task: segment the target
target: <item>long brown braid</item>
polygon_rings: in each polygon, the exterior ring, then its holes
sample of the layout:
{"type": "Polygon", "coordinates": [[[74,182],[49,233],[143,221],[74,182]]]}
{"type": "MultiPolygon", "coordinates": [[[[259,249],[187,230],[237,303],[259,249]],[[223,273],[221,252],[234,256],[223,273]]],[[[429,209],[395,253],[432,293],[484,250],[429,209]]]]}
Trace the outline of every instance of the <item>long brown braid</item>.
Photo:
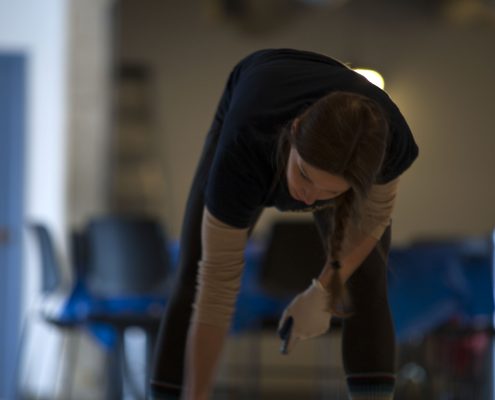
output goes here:
{"type": "Polygon", "coordinates": [[[355,203],[353,191],[348,191],[339,198],[336,202],[336,206],[335,210],[332,214],[333,218],[332,225],[333,229],[328,238],[328,246],[327,250],[328,258],[328,263],[332,266],[334,271],[327,289],[332,294],[328,298],[328,309],[335,315],[342,317],[349,316],[348,312],[352,307],[350,299],[345,286],[342,281],[340,273],[340,257],[345,237],[345,230],[348,223],[352,218],[355,218],[353,207],[355,203]]]}
{"type": "Polygon", "coordinates": [[[278,164],[280,172],[284,173],[290,147],[294,146],[302,158],[311,165],[324,171],[343,177],[352,186],[349,190],[335,199],[335,209],[333,213],[332,229],[327,240],[327,261],[334,269],[327,289],[330,293],[328,306],[334,315],[346,316],[350,301],[339,271],[346,229],[350,222],[359,224],[361,206],[378,174],[384,159],[388,136],[388,124],[382,108],[374,101],[362,95],[346,92],[333,92],[314,103],[298,117],[297,131],[289,133],[287,129],[282,133],[278,146],[278,164]]]}

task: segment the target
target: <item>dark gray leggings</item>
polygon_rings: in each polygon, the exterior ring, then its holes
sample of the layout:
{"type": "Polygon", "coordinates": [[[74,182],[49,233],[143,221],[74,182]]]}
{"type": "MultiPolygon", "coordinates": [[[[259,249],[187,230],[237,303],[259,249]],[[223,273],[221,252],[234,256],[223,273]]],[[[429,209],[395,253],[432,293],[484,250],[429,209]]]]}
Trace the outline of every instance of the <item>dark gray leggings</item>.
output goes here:
{"type": "MultiPolygon", "coordinates": [[[[347,286],[353,304],[353,314],[343,320],[342,350],[344,367],[346,374],[385,373],[393,374],[395,370],[395,334],[388,300],[387,283],[387,261],[391,240],[391,229],[389,225],[377,245],[348,281],[347,286]]],[[[314,213],[315,221],[324,242],[331,227],[330,226],[332,208],[314,213]]]]}

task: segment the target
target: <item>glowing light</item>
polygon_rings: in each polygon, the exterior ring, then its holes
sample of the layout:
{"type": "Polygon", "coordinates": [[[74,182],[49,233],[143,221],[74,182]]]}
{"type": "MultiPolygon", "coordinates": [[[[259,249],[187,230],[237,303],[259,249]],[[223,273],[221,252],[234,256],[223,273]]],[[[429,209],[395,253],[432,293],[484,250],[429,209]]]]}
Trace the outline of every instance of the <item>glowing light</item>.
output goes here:
{"type": "Polygon", "coordinates": [[[370,69],[369,69],[358,68],[353,70],[366,78],[366,79],[383,90],[385,86],[384,81],[384,80],[381,74],[374,70],[370,69]]]}

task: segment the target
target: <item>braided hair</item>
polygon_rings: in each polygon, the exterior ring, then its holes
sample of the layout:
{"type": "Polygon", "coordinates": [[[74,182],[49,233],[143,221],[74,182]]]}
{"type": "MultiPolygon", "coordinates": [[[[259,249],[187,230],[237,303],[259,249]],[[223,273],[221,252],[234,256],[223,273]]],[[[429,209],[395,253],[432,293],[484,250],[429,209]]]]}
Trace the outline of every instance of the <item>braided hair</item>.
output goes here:
{"type": "Polygon", "coordinates": [[[359,223],[361,206],[377,176],[383,163],[388,139],[388,123],[383,110],[374,100],[359,94],[347,92],[334,92],[319,99],[297,117],[298,122],[296,131],[285,129],[279,139],[277,155],[279,171],[285,171],[290,147],[294,147],[305,162],[317,168],[345,179],[350,185],[350,189],[335,199],[335,209],[331,223],[332,229],[326,242],[327,262],[334,270],[327,289],[330,294],[328,308],[335,315],[346,316],[342,309],[342,303],[349,299],[340,275],[341,256],[347,227],[350,223],[359,223]]]}

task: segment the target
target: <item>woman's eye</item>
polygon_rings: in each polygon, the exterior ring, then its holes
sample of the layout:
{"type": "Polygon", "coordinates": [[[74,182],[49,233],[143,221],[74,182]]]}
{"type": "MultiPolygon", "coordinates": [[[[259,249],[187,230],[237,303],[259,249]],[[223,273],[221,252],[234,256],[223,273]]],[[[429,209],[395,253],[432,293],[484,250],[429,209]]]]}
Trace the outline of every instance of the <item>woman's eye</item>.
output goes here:
{"type": "Polygon", "coordinates": [[[309,178],[301,171],[303,170],[299,170],[300,174],[303,178],[304,180],[309,181],[309,178]]]}

